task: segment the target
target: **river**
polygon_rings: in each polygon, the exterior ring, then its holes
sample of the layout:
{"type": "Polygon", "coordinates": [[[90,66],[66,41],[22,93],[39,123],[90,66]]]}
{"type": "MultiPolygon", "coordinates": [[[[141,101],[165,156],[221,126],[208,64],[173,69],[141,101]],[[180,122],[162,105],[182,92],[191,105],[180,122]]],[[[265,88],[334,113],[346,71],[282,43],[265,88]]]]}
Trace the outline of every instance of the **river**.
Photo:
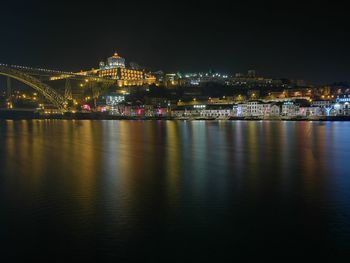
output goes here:
{"type": "Polygon", "coordinates": [[[213,262],[246,261],[254,258],[284,261],[302,259],[336,261],[346,257],[350,261],[350,122],[223,121],[83,121],[61,120],[33,120],[29,121],[0,121],[0,225],[1,257],[9,262],[36,260],[48,262],[124,262],[128,261],[149,262],[213,262]]]}

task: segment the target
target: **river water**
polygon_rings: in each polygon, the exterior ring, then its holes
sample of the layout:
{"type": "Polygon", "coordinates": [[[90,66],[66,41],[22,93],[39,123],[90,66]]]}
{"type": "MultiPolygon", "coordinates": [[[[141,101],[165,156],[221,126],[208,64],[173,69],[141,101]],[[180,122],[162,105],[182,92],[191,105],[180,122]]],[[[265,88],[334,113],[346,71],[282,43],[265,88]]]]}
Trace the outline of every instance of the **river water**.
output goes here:
{"type": "Polygon", "coordinates": [[[188,121],[96,121],[35,120],[31,121],[0,121],[0,226],[1,258],[11,262],[33,259],[48,262],[125,262],[129,261],[148,262],[220,262],[276,259],[281,262],[298,259],[325,259],[331,262],[340,262],[341,258],[350,260],[350,122],[188,121]]]}

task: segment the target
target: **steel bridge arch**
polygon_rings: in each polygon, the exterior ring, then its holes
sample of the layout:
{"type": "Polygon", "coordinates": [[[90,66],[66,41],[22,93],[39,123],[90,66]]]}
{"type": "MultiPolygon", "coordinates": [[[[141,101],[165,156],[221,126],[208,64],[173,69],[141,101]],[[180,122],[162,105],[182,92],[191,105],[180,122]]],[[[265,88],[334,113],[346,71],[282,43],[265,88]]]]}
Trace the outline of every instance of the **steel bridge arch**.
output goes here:
{"type": "Polygon", "coordinates": [[[66,99],[52,88],[46,84],[42,82],[36,78],[33,77],[20,71],[6,66],[0,65],[0,75],[6,76],[17,80],[29,86],[34,89],[40,93],[49,101],[62,112],[66,111],[66,107],[67,103],[66,99]]]}

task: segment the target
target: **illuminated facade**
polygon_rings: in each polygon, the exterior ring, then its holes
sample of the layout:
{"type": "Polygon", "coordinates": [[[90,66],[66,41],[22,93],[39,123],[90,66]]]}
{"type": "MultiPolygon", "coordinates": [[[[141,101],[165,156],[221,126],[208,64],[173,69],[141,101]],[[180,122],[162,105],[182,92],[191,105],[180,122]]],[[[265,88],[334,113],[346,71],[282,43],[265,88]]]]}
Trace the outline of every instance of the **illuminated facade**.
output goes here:
{"type": "Polygon", "coordinates": [[[144,79],[144,75],[143,71],[129,69],[123,68],[111,68],[113,69],[109,69],[101,70],[99,72],[99,77],[108,78],[119,80],[140,80],[144,79]]]}
{"type": "Polygon", "coordinates": [[[125,67],[125,59],[121,57],[116,53],[113,56],[107,59],[107,63],[100,62],[100,68],[98,71],[98,76],[104,78],[108,78],[117,80],[117,85],[121,87],[126,86],[141,86],[145,84],[150,84],[154,83],[155,79],[151,78],[142,71],[141,70],[129,69],[125,67]]]}
{"type": "Polygon", "coordinates": [[[116,53],[115,54],[107,59],[107,63],[103,62],[104,61],[100,62],[100,68],[101,70],[108,69],[121,68],[125,68],[125,59],[121,57],[116,53]]]}

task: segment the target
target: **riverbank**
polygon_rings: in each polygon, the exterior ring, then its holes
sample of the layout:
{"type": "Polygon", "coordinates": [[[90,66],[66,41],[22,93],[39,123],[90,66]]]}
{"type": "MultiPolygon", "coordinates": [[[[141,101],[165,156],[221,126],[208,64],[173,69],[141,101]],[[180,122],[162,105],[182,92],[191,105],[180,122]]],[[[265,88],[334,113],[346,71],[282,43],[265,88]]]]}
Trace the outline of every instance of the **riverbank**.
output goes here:
{"type": "Polygon", "coordinates": [[[285,117],[285,116],[269,118],[249,117],[231,117],[225,118],[185,117],[175,118],[177,117],[159,116],[123,116],[109,115],[108,113],[94,112],[78,112],[74,113],[54,114],[41,114],[37,112],[33,111],[25,110],[0,110],[0,119],[11,120],[20,120],[43,119],[51,119],[74,120],[185,120],[189,121],[198,120],[203,120],[207,121],[216,120],[239,121],[237,120],[256,121],[260,121],[264,120],[271,121],[350,121],[350,116],[340,116],[298,117],[285,117]]]}

